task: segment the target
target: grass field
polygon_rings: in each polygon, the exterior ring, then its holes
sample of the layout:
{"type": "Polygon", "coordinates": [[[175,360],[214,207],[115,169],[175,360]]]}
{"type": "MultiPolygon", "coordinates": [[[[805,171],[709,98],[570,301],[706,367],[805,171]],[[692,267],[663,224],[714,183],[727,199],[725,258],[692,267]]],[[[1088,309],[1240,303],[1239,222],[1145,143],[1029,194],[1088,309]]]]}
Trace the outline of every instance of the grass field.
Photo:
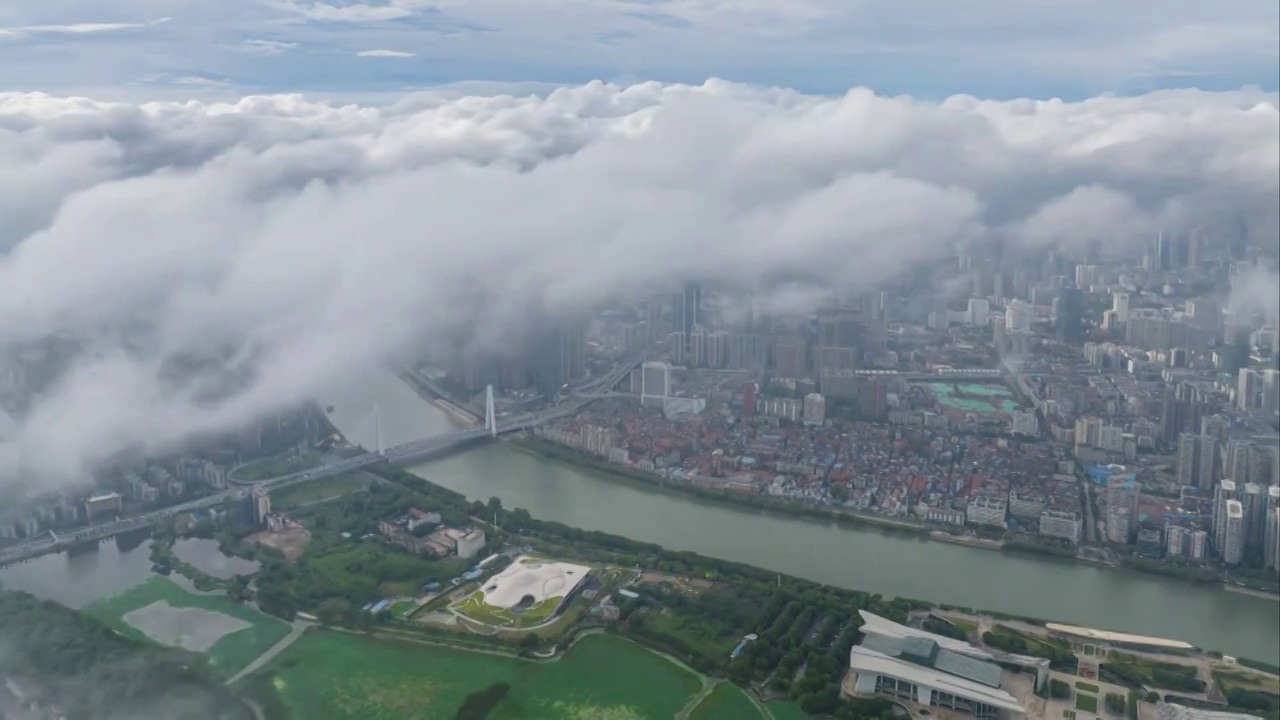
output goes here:
{"type": "Polygon", "coordinates": [[[387,612],[394,616],[404,616],[415,610],[417,606],[414,602],[405,600],[394,603],[387,608],[387,612]]]}
{"type": "Polygon", "coordinates": [[[544,664],[435,647],[371,640],[363,637],[327,631],[316,631],[306,634],[272,661],[267,671],[275,673],[274,683],[294,719],[357,717],[363,720],[406,720],[451,718],[467,696],[501,681],[511,685],[510,694],[488,715],[489,720],[562,720],[607,718],[661,720],[673,717],[701,687],[699,678],[657,655],[627,641],[599,634],[582,639],[562,660],[544,664]]]}
{"type": "Polygon", "coordinates": [[[147,639],[141,631],[124,621],[123,616],[133,611],[159,601],[166,601],[170,606],[180,608],[196,608],[221,613],[250,623],[250,627],[223,636],[212,645],[207,654],[214,667],[229,675],[239,671],[288,634],[290,628],[286,623],[219,596],[206,596],[189,593],[165,577],[156,576],[124,592],[101,599],[85,609],[88,614],[104,622],[130,638],[147,639]]]}
{"type": "Polygon", "coordinates": [[[293,453],[265,458],[249,463],[238,469],[235,474],[235,479],[245,481],[262,480],[318,467],[323,463],[322,457],[317,453],[305,452],[297,456],[293,453]]]}
{"type": "Polygon", "coordinates": [[[1095,696],[1081,693],[1077,693],[1075,700],[1075,708],[1078,710],[1091,713],[1096,714],[1098,710],[1098,698],[1095,696]]]}
{"type": "Polygon", "coordinates": [[[1223,690],[1237,689],[1266,692],[1275,695],[1280,695],[1280,681],[1273,677],[1267,677],[1234,669],[1230,666],[1218,665],[1213,671],[1213,676],[1223,690]]]}
{"type": "Polygon", "coordinates": [[[295,507],[337,497],[361,490],[365,487],[365,483],[357,477],[346,475],[335,476],[335,477],[319,479],[286,488],[272,493],[272,505],[281,508],[295,507]]]}
{"type": "Polygon", "coordinates": [[[484,624],[501,626],[514,624],[514,615],[506,609],[487,604],[484,600],[484,592],[477,591],[456,606],[457,611],[468,617],[484,624]]]}
{"type": "Polygon", "coordinates": [[[740,688],[730,682],[722,682],[714,688],[712,692],[698,704],[690,714],[690,720],[755,720],[763,717],[755,705],[740,688]]]}
{"type": "Polygon", "coordinates": [[[776,720],[808,720],[808,716],[796,705],[792,703],[784,701],[771,701],[766,704],[769,710],[776,720]]]}

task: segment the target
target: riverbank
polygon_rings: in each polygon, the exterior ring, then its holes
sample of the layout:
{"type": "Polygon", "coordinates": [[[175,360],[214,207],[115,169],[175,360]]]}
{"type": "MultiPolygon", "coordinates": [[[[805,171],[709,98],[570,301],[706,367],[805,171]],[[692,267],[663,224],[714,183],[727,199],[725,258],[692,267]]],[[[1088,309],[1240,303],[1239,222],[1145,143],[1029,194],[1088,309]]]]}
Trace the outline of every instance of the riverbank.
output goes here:
{"type": "MultiPolygon", "coordinates": [[[[921,533],[884,532],[858,525],[777,512],[762,512],[731,502],[700,502],[689,494],[661,492],[653,484],[599,473],[521,449],[508,442],[497,441],[405,469],[474,501],[498,497],[506,508],[521,508],[537,517],[590,531],[605,532],[686,552],[748,564],[821,583],[894,597],[920,598],[942,604],[988,608],[1013,615],[1046,617],[1069,624],[1180,639],[1236,655],[1277,662],[1274,638],[1280,627],[1275,602],[1207,586],[1197,586],[1143,573],[1115,573],[1082,563],[1049,562],[1023,553],[989,553],[951,543],[926,543],[921,533]],[[1232,618],[1232,623],[1205,624],[1205,617],[1232,618]]],[[[330,418],[354,442],[371,445],[374,441],[373,407],[381,409],[383,437],[388,446],[456,428],[450,417],[424,400],[386,369],[360,376],[320,400],[335,409],[330,418]]]]}
{"type": "Polygon", "coordinates": [[[512,446],[532,454],[557,460],[575,466],[596,471],[605,476],[624,479],[709,500],[722,502],[771,513],[832,521],[843,524],[873,528],[890,532],[910,534],[927,539],[930,529],[922,524],[870,515],[836,507],[808,505],[761,495],[732,490],[718,490],[696,486],[601,460],[572,448],[527,434],[509,441],[512,446]]]}
{"type": "Polygon", "coordinates": [[[1280,602],[1280,594],[1273,593],[1228,583],[1223,583],[1223,587],[1226,591],[1280,602]]]}
{"type": "Polygon", "coordinates": [[[956,535],[940,531],[932,531],[928,533],[930,538],[942,542],[947,542],[976,548],[992,550],[1001,550],[1004,546],[1005,542],[998,540],[993,540],[961,535],[956,535]]]}
{"type": "MultiPolygon", "coordinates": [[[[896,520],[830,506],[817,506],[732,490],[715,490],[668,479],[656,474],[605,461],[582,451],[528,434],[524,434],[508,442],[522,451],[593,471],[604,477],[637,482],[711,501],[720,502],[775,514],[833,521],[851,526],[877,529],[893,533],[911,534],[924,539],[967,547],[1058,560],[1101,569],[1144,575],[1154,575],[1189,584],[1212,586],[1203,576],[1177,573],[1157,563],[1107,563],[1080,556],[1068,549],[1033,542],[992,540],[953,535],[921,523],[896,520]]],[[[1260,598],[1280,600],[1279,596],[1260,590],[1223,583],[1224,589],[1260,598]]]]}
{"type": "Polygon", "coordinates": [[[454,402],[432,388],[413,372],[408,370],[398,369],[394,373],[421,398],[447,414],[453,419],[470,427],[479,426],[483,420],[481,416],[454,402]]]}

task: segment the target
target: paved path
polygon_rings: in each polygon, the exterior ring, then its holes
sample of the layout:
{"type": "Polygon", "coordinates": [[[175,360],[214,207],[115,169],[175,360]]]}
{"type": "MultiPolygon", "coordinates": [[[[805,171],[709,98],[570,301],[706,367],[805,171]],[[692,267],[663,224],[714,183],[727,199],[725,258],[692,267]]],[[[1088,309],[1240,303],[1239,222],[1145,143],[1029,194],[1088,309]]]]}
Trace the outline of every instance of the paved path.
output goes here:
{"type": "Polygon", "coordinates": [[[288,647],[300,637],[313,623],[302,620],[294,620],[292,624],[293,628],[289,634],[270,648],[248,665],[228,680],[226,684],[230,685],[260,668],[288,647]]]}

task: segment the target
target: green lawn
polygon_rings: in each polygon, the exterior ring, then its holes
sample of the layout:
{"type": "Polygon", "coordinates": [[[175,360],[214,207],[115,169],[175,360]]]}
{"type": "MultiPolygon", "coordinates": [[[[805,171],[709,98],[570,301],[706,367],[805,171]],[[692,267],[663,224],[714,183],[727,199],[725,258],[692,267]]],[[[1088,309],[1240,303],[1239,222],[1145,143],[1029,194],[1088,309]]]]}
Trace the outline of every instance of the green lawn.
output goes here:
{"type": "Polygon", "coordinates": [[[411,612],[417,608],[417,605],[411,601],[405,600],[394,603],[387,608],[387,612],[394,616],[403,616],[411,612]]]}
{"type": "Polygon", "coordinates": [[[318,501],[334,498],[364,489],[365,483],[359,478],[347,474],[333,477],[319,479],[288,487],[272,493],[273,506],[281,508],[295,507],[318,501]]]}
{"type": "Polygon", "coordinates": [[[291,453],[261,459],[247,464],[236,471],[235,479],[245,481],[262,480],[318,467],[323,463],[322,456],[316,453],[304,452],[299,455],[291,453]]]}
{"type": "Polygon", "coordinates": [[[763,717],[756,706],[740,688],[729,682],[722,682],[694,708],[690,715],[690,720],[751,720],[763,717]]]}
{"type": "Polygon", "coordinates": [[[1096,714],[1098,710],[1098,700],[1096,696],[1081,693],[1077,693],[1075,701],[1075,708],[1082,711],[1096,714]]]}
{"type": "Polygon", "coordinates": [[[645,619],[646,627],[649,631],[672,637],[705,658],[716,661],[722,661],[727,658],[741,638],[740,634],[718,636],[714,628],[701,619],[687,617],[668,610],[660,613],[649,613],[645,619]]]}
{"type": "Polygon", "coordinates": [[[1089,683],[1081,681],[1076,681],[1075,684],[1076,689],[1096,694],[1100,691],[1099,686],[1089,683]]]}
{"type": "Polygon", "coordinates": [[[662,720],[675,717],[679,711],[701,688],[700,678],[662,657],[628,641],[605,635],[593,635],[582,640],[560,661],[539,666],[533,681],[514,686],[511,695],[491,716],[491,720],[526,718],[557,720],[572,718],[586,720],[611,717],[662,720]]]}
{"type": "Polygon", "coordinates": [[[796,705],[791,702],[776,700],[765,704],[776,720],[808,720],[808,716],[796,705]]]}
{"type": "Polygon", "coordinates": [[[142,632],[124,621],[123,616],[133,611],[163,600],[173,607],[197,608],[217,612],[248,622],[251,626],[224,636],[211,647],[207,654],[213,667],[229,675],[239,671],[288,634],[290,628],[286,623],[221,596],[208,596],[189,593],[165,577],[157,576],[124,592],[101,599],[86,608],[88,614],[104,622],[129,637],[137,639],[148,639],[142,632]]]}
{"type": "Polygon", "coordinates": [[[492,625],[511,625],[515,621],[512,613],[504,608],[489,605],[485,603],[483,591],[477,591],[456,606],[457,611],[468,617],[485,624],[492,625]]]}
{"type": "Polygon", "coordinates": [[[699,678],[644,648],[611,636],[595,635],[583,639],[560,661],[538,664],[510,658],[404,643],[381,641],[330,631],[310,631],[273,660],[264,672],[274,672],[273,682],[292,718],[303,720],[326,718],[360,718],[364,720],[432,720],[452,717],[467,696],[497,683],[509,683],[511,692],[488,715],[489,720],[594,720],[601,718],[624,720],[665,720],[674,716],[700,688],[699,678]]]}

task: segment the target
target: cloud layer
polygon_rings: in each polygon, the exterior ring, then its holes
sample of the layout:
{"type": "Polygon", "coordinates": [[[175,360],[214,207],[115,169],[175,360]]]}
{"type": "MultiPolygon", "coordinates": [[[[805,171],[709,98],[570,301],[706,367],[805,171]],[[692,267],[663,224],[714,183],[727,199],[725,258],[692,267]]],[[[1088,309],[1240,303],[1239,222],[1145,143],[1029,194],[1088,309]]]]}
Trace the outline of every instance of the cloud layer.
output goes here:
{"type": "Polygon", "coordinates": [[[230,428],[308,396],[394,352],[445,344],[502,346],[538,315],[588,307],[608,294],[693,276],[747,284],[789,272],[804,272],[840,286],[869,286],[916,261],[946,257],[958,244],[995,238],[1037,244],[1140,242],[1150,233],[1240,212],[1256,236],[1275,243],[1280,170],[1277,97],[1260,92],[1165,92],[1134,98],[1101,97],[1084,102],[990,102],[959,95],[937,104],[877,96],[866,89],[828,98],[713,81],[696,87],[650,83],[623,88],[597,83],[535,97],[413,94],[387,106],[313,104],[297,96],[249,97],[232,104],[168,103],[133,105],[31,94],[0,94],[0,249],[0,326],[8,343],[62,333],[82,339],[91,348],[0,448],[0,465],[49,482],[75,481],[92,461],[128,447],[170,448],[197,434],[230,428]],[[176,358],[212,358],[236,369],[244,390],[225,402],[207,403],[210,378],[183,386],[162,380],[176,358]]]}

